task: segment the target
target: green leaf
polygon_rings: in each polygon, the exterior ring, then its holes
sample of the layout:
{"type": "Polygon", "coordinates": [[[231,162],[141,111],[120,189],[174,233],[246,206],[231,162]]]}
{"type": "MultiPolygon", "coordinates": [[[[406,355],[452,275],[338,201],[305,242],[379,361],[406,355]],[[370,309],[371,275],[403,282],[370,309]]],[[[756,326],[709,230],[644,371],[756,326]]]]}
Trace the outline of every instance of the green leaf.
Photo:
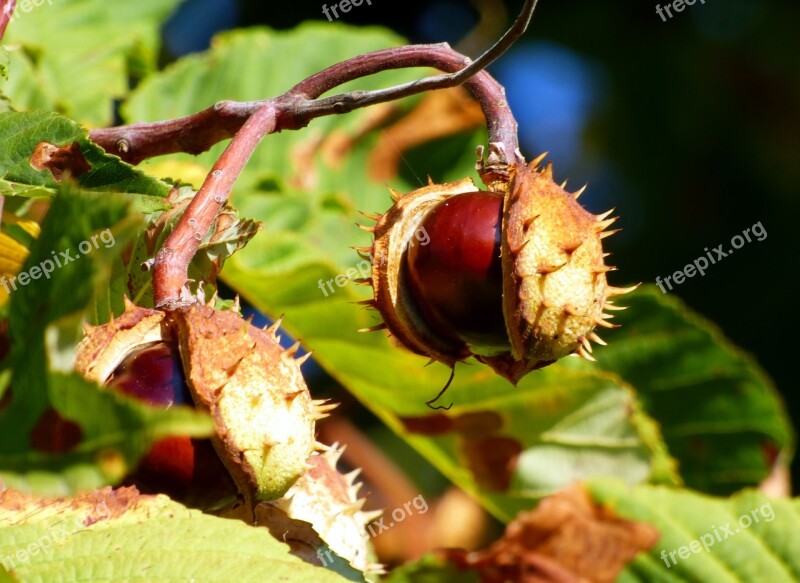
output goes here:
{"type": "Polygon", "coordinates": [[[394,569],[382,582],[387,583],[479,583],[479,576],[474,572],[460,570],[451,564],[427,554],[418,560],[394,569]]]}
{"type": "Polygon", "coordinates": [[[616,480],[592,480],[588,485],[595,501],[605,504],[625,518],[652,523],[660,532],[661,537],[656,547],[647,554],[641,553],[617,580],[622,582],[673,583],[703,581],[718,583],[789,583],[800,580],[800,539],[795,535],[800,529],[800,501],[769,498],[756,491],[746,490],[728,499],[714,498],[691,491],[649,486],[629,487],[616,480]]]}
{"type": "MultiPolygon", "coordinates": [[[[632,487],[614,479],[593,479],[586,484],[591,496],[607,510],[628,520],[651,523],[660,534],[657,545],[648,552],[639,553],[616,579],[617,583],[686,583],[703,582],[726,583],[787,583],[800,580],[800,542],[796,534],[800,524],[800,500],[771,499],[756,491],[743,491],[728,499],[715,498],[692,491],[642,485],[632,487]]],[[[431,555],[392,571],[386,583],[425,583],[478,580],[476,572],[456,570],[455,566],[431,555]]],[[[601,549],[608,541],[585,539],[584,544],[601,549]]]]}
{"type": "Polygon", "coordinates": [[[70,184],[62,184],[60,194],[53,200],[42,226],[40,236],[36,239],[20,274],[12,284],[10,330],[15,339],[11,360],[22,365],[19,374],[29,375],[30,385],[40,387],[29,391],[44,394],[42,379],[46,374],[44,346],[46,330],[62,319],[82,314],[90,302],[106,284],[110,264],[141,225],[140,219],[129,213],[129,203],[120,195],[107,195],[100,198],[93,194],[76,190],[70,184]]]}
{"type": "MultiPolygon", "coordinates": [[[[148,77],[133,93],[121,109],[127,122],[154,121],[187,115],[206,108],[223,99],[243,101],[264,99],[282,94],[304,78],[340,61],[366,52],[398,45],[403,40],[387,31],[375,28],[360,28],[324,23],[306,23],[290,31],[280,33],[262,27],[219,34],[207,52],[182,58],[162,72],[148,77]]],[[[359,163],[366,167],[365,150],[351,161],[348,155],[347,166],[333,173],[329,165],[319,162],[321,139],[336,132],[352,135],[365,125],[366,111],[359,111],[346,116],[326,116],[313,121],[307,129],[270,135],[257,150],[237,184],[237,191],[259,190],[272,191],[276,175],[285,184],[294,184],[306,191],[305,185],[314,184],[313,191],[321,195],[334,190],[347,193],[358,205],[370,198],[368,191],[358,191],[359,177],[347,171],[359,163]]],[[[336,89],[336,93],[358,89],[371,90],[416,79],[427,70],[397,70],[385,72],[344,85],[336,89]]],[[[208,152],[195,157],[184,155],[171,158],[199,164],[209,169],[224,149],[224,144],[218,144],[208,152]]]]}
{"type": "Polygon", "coordinates": [[[595,352],[599,366],[620,375],[636,389],[646,411],[659,422],[670,453],[680,462],[680,473],[689,487],[712,493],[727,494],[746,486],[758,484],[768,475],[777,452],[784,451],[787,464],[794,448],[794,434],[782,401],[771,381],[751,357],[732,345],[714,325],[692,312],[676,298],[664,295],[655,286],[648,286],[625,297],[622,301],[629,308],[614,319],[622,327],[603,335],[609,343],[595,352]]]}
{"type": "Polygon", "coordinates": [[[113,122],[114,100],[123,98],[129,93],[129,79],[139,77],[155,69],[160,42],[159,25],[182,0],[144,0],[128,3],[110,3],[103,0],[32,0],[17,3],[15,13],[3,40],[10,47],[9,80],[0,86],[17,109],[47,109],[60,112],[95,127],[109,125],[113,122]]]}
{"type": "MultiPolygon", "coordinates": [[[[48,406],[58,412],[60,418],[80,428],[80,441],[70,450],[51,453],[38,451],[30,445],[40,441],[51,431],[56,434],[60,429],[36,424],[36,430],[16,420],[29,400],[13,396],[8,415],[0,416],[0,424],[3,428],[4,443],[0,447],[0,481],[7,486],[43,494],[66,494],[97,488],[120,480],[138,461],[158,439],[173,435],[203,438],[214,434],[213,423],[210,418],[188,407],[155,408],[113,391],[105,391],[75,374],[52,374],[46,377],[48,406]]],[[[52,415],[42,417],[52,422],[52,415]]]]}
{"type": "MultiPolygon", "coordinates": [[[[661,463],[657,429],[640,411],[632,393],[613,376],[593,371],[577,371],[556,364],[528,376],[515,388],[482,365],[458,366],[452,389],[441,399],[441,404],[455,403],[448,412],[433,412],[423,403],[433,397],[447,380],[449,371],[441,365],[424,367],[425,360],[392,347],[383,334],[360,334],[356,330],[371,323],[365,312],[337,297],[311,304],[285,305],[287,327],[313,349],[320,364],[387,424],[456,484],[479,497],[487,508],[504,521],[513,517],[520,509],[532,507],[539,498],[574,481],[597,475],[621,476],[632,484],[649,479],[656,463],[661,463]]],[[[245,278],[237,288],[260,308],[259,297],[250,297],[245,278]]],[[[284,294],[294,290],[287,279],[284,294]]]]}
{"type": "Polygon", "coordinates": [[[33,500],[10,490],[0,495],[0,560],[16,578],[25,581],[60,581],[65,582],[92,581],[121,582],[137,580],[157,581],[254,582],[270,581],[328,583],[363,580],[360,573],[350,568],[339,567],[341,574],[306,563],[290,554],[288,545],[273,538],[266,528],[250,526],[240,521],[210,516],[174,503],[164,496],[139,496],[134,489],[106,490],[70,499],[33,500]]]}
{"type": "MultiPolygon", "coordinates": [[[[31,165],[31,159],[40,143],[48,143],[58,147],[78,144],[80,154],[91,169],[77,177],[77,183],[83,190],[91,190],[97,198],[113,197],[111,191],[122,192],[138,212],[146,213],[147,229],[138,229],[132,252],[115,262],[110,283],[95,309],[92,321],[98,323],[106,322],[112,313],[121,313],[123,294],[136,300],[141,305],[152,306],[152,274],[143,270],[141,265],[151,258],[169,234],[195,193],[190,187],[179,188],[167,199],[171,186],[146,174],[104,151],[88,139],[86,131],[73,121],[52,112],[0,113],[0,195],[18,198],[53,197],[59,184],[49,169],[38,170],[31,165]],[[166,208],[170,213],[161,215],[166,208]]],[[[189,277],[196,281],[214,282],[226,258],[244,245],[257,232],[259,225],[256,221],[241,219],[233,207],[227,207],[223,216],[216,221],[201,243],[200,250],[190,266],[189,277]]],[[[207,290],[212,293],[213,284],[207,290]]]]}
{"type": "MultiPolygon", "coordinates": [[[[145,174],[114,156],[108,155],[98,146],[88,140],[86,130],[73,121],[54,113],[41,111],[28,113],[0,113],[0,194],[27,197],[48,195],[52,196],[58,185],[51,170],[46,168],[38,170],[32,166],[32,157],[41,143],[48,143],[59,147],[77,144],[84,161],[92,168],[76,177],[80,187],[100,192],[115,191],[161,198],[168,194],[170,186],[145,174]]],[[[137,199],[141,202],[147,199],[137,199]]]]}

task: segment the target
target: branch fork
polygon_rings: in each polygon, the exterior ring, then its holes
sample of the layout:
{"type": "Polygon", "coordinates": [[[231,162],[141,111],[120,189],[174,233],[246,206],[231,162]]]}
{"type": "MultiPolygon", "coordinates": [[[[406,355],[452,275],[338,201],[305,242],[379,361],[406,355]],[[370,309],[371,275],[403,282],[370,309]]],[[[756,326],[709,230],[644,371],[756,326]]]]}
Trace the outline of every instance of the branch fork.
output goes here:
{"type": "Polygon", "coordinates": [[[298,130],[319,117],[350,112],[370,105],[392,101],[424,92],[464,85],[479,102],[486,118],[490,146],[487,160],[478,162],[482,175],[492,178],[506,174],[509,166],[525,163],[518,147],[517,124],[508,106],[503,88],[484,69],[506,51],[526,31],[538,0],[526,0],[520,15],[500,40],[474,61],[444,44],[404,46],[375,51],[340,62],[302,81],[281,96],[256,102],[221,101],[195,114],[173,120],[150,123],[140,123],[90,131],[90,138],[107,151],[134,165],[155,156],[179,152],[199,154],[222,140],[233,138],[215,164],[179,222],[153,260],[155,307],[172,309],[197,301],[188,293],[187,282],[188,266],[208,230],[226,203],[235,182],[257,146],[266,135],[284,130],[298,130]],[[372,91],[356,91],[325,97],[321,96],[342,84],[386,70],[411,67],[431,67],[445,72],[394,87],[372,91]]]}

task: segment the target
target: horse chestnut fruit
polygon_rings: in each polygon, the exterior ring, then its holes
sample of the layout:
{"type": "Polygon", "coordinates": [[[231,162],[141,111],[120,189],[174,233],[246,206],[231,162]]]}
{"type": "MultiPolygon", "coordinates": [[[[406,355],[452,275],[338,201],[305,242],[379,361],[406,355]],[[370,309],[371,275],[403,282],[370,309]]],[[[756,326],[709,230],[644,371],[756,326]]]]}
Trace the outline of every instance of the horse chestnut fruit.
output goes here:
{"type": "Polygon", "coordinates": [[[100,326],[87,326],[86,335],[78,347],[75,369],[88,379],[130,394],[155,405],[170,406],[179,403],[193,403],[197,409],[208,414],[214,422],[215,432],[209,441],[177,438],[157,443],[138,469],[159,484],[169,479],[177,486],[192,486],[205,471],[206,451],[223,464],[227,474],[217,466],[211,469],[219,475],[231,478],[251,510],[260,500],[272,500],[281,497],[306,470],[306,460],[319,446],[314,437],[315,421],[326,416],[332,405],[324,401],[313,401],[299,369],[303,359],[295,359],[297,346],[285,350],[275,337],[279,323],[268,329],[257,328],[240,316],[238,307],[221,311],[199,301],[171,310],[155,310],[136,306],[127,300],[123,314],[100,326]]]}
{"type": "Polygon", "coordinates": [[[380,312],[385,322],[371,330],[386,328],[406,349],[452,366],[472,355],[515,384],[526,374],[574,352],[591,360],[591,341],[603,343],[593,330],[596,326],[613,327],[603,309],[616,310],[608,298],[632,290],[609,286],[605,274],[614,268],[605,265],[601,240],[615,231],[605,231],[617,218],[607,219],[610,212],[597,216],[585,211],[576,200],[582,191],[571,194],[553,181],[551,164],[539,169],[543,155],[529,164],[508,165],[506,172],[481,171],[489,191],[479,190],[470,178],[447,184],[430,184],[404,195],[393,192],[394,205],[376,221],[373,248],[364,250],[385,260],[373,268],[371,283],[376,297],[368,303],[380,312]],[[422,246],[416,233],[423,228],[427,234],[428,245],[422,246]]]}

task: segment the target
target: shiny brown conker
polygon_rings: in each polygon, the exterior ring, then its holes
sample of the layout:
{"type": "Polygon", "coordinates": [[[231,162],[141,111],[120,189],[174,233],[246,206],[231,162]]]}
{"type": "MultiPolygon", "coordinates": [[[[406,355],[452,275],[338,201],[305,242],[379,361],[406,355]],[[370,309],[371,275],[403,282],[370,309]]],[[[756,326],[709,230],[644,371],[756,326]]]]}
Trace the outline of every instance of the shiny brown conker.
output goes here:
{"type": "Polygon", "coordinates": [[[407,264],[411,294],[428,323],[443,336],[455,336],[467,344],[473,353],[489,355],[510,350],[502,309],[502,293],[501,232],[503,205],[503,197],[500,193],[478,191],[456,195],[445,200],[429,212],[420,226],[428,236],[423,239],[425,245],[414,239],[409,245],[407,264]]]}

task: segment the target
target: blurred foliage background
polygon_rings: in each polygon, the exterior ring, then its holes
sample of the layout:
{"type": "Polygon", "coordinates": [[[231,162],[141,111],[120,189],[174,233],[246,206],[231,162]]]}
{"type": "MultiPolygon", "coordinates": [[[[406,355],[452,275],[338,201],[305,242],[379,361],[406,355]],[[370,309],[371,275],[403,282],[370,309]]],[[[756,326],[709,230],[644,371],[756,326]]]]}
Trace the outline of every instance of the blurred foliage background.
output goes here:
{"type": "MultiPolygon", "coordinates": [[[[800,209],[800,74],[796,36],[800,7],[797,3],[733,0],[696,3],[664,22],[656,13],[656,2],[616,3],[576,0],[569,2],[541,1],[526,37],[490,69],[505,87],[520,125],[523,152],[528,159],[545,150],[550,152],[558,179],[569,178],[572,187],[590,183],[582,202],[594,213],[616,206],[623,232],[608,243],[622,280],[651,283],[675,272],[720,243],[728,250],[731,238],[760,221],[768,236],[764,241],[753,241],[671,291],[721,327],[733,341],[752,353],[777,383],[797,426],[800,417],[800,400],[792,354],[800,319],[796,308],[798,263],[795,221],[800,209]]],[[[400,4],[374,0],[339,16],[342,23],[385,26],[415,42],[449,42],[472,57],[496,39],[522,2],[495,0],[410,1],[400,4]]],[[[212,35],[222,29],[261,24],[285,30],[307,20],[327,21],[318,0],[275,4],[245,0],[188,0],[165,28],[167,59],[206,48],[212,35]]],[[[424,166],[413,170],[424,176],[424,166]]]]}
{"type": "MultiPolygon", "coordinates": [[[[440,182],[462,178],[474,166],[474,147],[484,141],[479,114],[452,91],[315,122],[302,131],[269,136],[237,184],[233,199],[242,215],[264,221],[263,232],[225,265],[223,297],[241,294],[256,325],[285,312],[285,327],[317,352],[304,370],[313,394],[343,402],[337,412],[318,426],[321,441],[347,443],[342,465],[362,468],[370,507],[392,508],[423,494],[438,508],[429,515],[418,514],[375,541],[377,555],[391,565],[438,545],[477,548],[500,536],[501,525],[449,482],[477,496],[494,517],[506,521],[553,488],[596,475],[662,484],[684,483],[701,492],[725,494],[762,481],[781,446],[790,455],[794,438],[772,388],[750,361],[682,307],[677,297],[721,328],[730,340],[753,354],[775,381],[798,425],[798,402],[790,357],[798,317],[792,309],[795,241],[790,217],[797,204],[800,85],[790,41],[800,8],[745,0],[698,2],[662,21],[655,2],[631,7],[543,0],[528,34],[490,69],[507,89],[527,159],[549,150],[557,181],[569,178],[571,192],[589,182],[581,202],[596,214],[616,206],[623,232],[606,242],[620,271],[609,278],[616,285],[664,280],[713,248],[731,249],[731,239],[759,223],[766,240],[754,240],[663,296],[652,284],[629,296],[621,330],[609,333],[596,365],[568,358],[513,387],[480,367],[460,366],[450,394],[457,406],[448,414],[432,414],[423,404],[446,380],[445,368],[391,348],[384,334],[357,334],[356,329],[377,323],[374,316],[351,304],[369,291],[352,286],[331,297],[316,286],[356,261],[349,245],[366,244],[369,237],[355,228],[356,209],[379,213],[390,206],[385,184],[406,192],[431,176],[440,182]],[[513,477],[496,471],[520,453],[513,477]]],[[[49,112],[59,111],[88,126],[185,116],[222,98],[254,99],[274,96],[309,74],[350,55],[403,42],[447,42],[474,57],[502,34],[522,2],[495,0],[412,2],[363,1],[329,25],[320,0],[270,5],[242,0],[142,0],[123,9],[92,0],[71,0],[55,18],[42,10],[15,23],[9,38],[10,74],[0,87],[15,105],[48,112],[7,114],[0,129],[1,186],[25,186],[13,196],[54,196],[56,182],[31,170],[28,157],[41,140],[65,135],[87,140],[80,125],[49,112]],[[157,23],[180,4],[162,30],[165,43],[156,72],[157,23]],[[260,27],[210,39],[223,30],[260,27]]],[[[124,291],[146,305],[152,301],[148,277],[136,275],[150,250],[143,238],[112,267],[98,258],[97,267],[111,283],[93,288],[87,275],[62,269],[56,283],[17,290],[6,305],[12,326],[14,383],[35,388],[0,404],[0,424],[5,432],[0,467],[26,487],[74,488],[114,482],[90,447],[73,458],[27,451],[27,434],[46,405],[95,436],[114,435],[123,458],[135,460],[149,442],[126,437],[181,421],[177,416],[124,402],[74,377],[70,383],[45,365],[45,328],[74,306],[76,318],[58,321],[59,334],[79,336],[78,309],[90,303],[92,322],[103,323],[124,291]],[[33,316],[51,305],[58,309],[32,327],[33,316]],[[71,304],[51,301],[68,288],[71,304]]],[[[684,522],[699,533],[711,504],[734,513],[751,495],[715,503],[685,492],[640,485],[638,502],[624,487],[593,482],[594,497],[634,506],[630,515],[660,524],[663,550],[685,542],[684,522]]],[[[105,197],[101,206],[78,192],[73,202],[59,202],[42,231],[10,225],[9,232],[36,244],[28,263],[84,237],[83,224],[68,217],[124,223],[119,200],[105,197]]],[[[207,153],[145,162],[143,170],[199,184],[224,144],[207,153]]],[[[112,163],[112,187],[157,197],[169,188],[87,148],[96,169],[112,163]]],[[[422,76],[422,71],[399,71],[347,85],[369,89],[422,76]]],[[[759,580],[773,555],[763,553],[758,563],[733,551],[728,558],[759,580]]],[[[773,556],[797,557],[788,535],[777,534],[773,556]]],[[[73,342],[47,343],[50,358],[66,362],[73,342]]],[[[632,569],[660,569],[657,549],[632,569]]],[[[781,528],[766,534],[796,531],[787,501],[781,528]]],[[[119,238],[134,237],[138,215],[119,238]]],[[[231,249],[247,240],[231,231],[231,249]]],[[[88,173],[81,186],[95,185],[96,174],[88,173]]]]}

